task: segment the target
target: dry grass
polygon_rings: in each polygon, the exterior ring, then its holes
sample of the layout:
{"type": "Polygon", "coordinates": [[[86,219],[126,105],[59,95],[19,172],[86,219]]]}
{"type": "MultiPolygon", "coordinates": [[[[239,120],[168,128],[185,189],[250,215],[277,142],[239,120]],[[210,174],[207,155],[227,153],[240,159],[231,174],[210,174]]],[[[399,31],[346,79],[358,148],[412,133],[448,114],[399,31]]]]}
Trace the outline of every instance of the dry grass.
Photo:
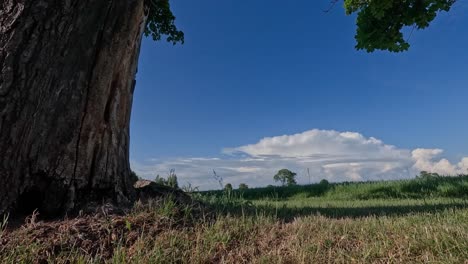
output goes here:
{"type": "Polygon", "coordinates": [[[289,223],[281,222],[271,218],[258,217],[254,218],[225,217],[218,219],[214,225],[198,225],[192,229],[178,230],[169,230],[152,239],[145,237],[141,237],[142,249],[138,255],[127,255],[130,262],[137,263],[143,261],[149,263],[310,263],[417,263],[426,262],[449,263],[462,263],[468,261],[468,211],[449,211],[437,214],[421,214],[403,217],[376,217],[333,219],[322,216],[300,217],[289,223]]]}
{"type": "Polygon", "coordinates": [[[35,212],[25,219],[25,224],[18,228],[3,228],[0,234],[0,263],[96,263],[105,262],[119,256],[122,248],[130,255],[139,250],[140,241],[142,237],[156,237],[163,232],[193,226],[194,218],[202,218],[200,210],[195,211],[192,205],[178,206],[171,197],[161,200],[151,200],[144,204],[136,203],[132,211],[124,215],[109,213],[108,206],[103,206],[95,215],[87,215],[69,219],[50,221],[38,221],[38,214],[35,212]]]}
{"type": "Polygon", "coordinates": [[[36,213],[27,218],[25,224],[18,228],[5,228],[8,218],[0,222],[0,263],[226,263],[468,263],[468,204],[466,198],[425,197],[421,199],[359,199],[319,197],[308,197],[299,193],[287,199],[270,199],[246,200],[230,196],[199,196],[216,212],[206,213],[199,203],[185,204],[171,197],[136,204],[132,211],[124,215],[113,214],[103,206],[97,214],[56,221],[40,222],[36,213]]]}

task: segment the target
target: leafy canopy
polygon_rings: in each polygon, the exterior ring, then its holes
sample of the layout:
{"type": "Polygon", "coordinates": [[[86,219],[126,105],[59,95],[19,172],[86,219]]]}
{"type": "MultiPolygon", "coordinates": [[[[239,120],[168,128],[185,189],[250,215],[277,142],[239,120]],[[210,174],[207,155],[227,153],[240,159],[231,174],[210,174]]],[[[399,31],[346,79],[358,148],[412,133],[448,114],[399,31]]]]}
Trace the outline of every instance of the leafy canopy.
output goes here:
{"type": "Polygon", "coordinates": [[[277,183],[279,180],[283,186],[285,185],[290,186],[295,185],[297,184],[295,178],[297,174],[287,169],[282,169],[278,171],[276,175],[274,175],[274,179],[277,183]]]}
{"type": "Polygon", "coordinates": [[[163,35],[167,36],[166,40],[175,44],[179,42],[183,44],[184,42],[184,34],[182,31],[178,30],[175,24],[175,17],[172,12],[170,8],[169,0],[145,0],[147,11],[147,23],[144,32],[145,36],[150,36],[156,41],[160,41],[163,35]]]}
{"type": "Polygon", "coordinates": [[[407,51],[410,45],[404,38],[402,31],[403,27],[413,27],[411,31],[415,29],[425,29],[440,11],[448,11],[456,0],[343,0],[347,15],[357,12],[357,31],[355,37],[357,42],[356,49],[360,50],[362,49],[372,53],[375,49],[386,50],[393,52],[407,51]]]}
{"type": "MultiPolygon", "coordinates": [[[[449,11],[456,0],[344,0],[344,6],[347,14],[358,13],[357,20],[357,29],[355,37],[357,42],[356,49],[360,50],[364,49],[368,52],[372,52],[377,49],[382,50],[387,50],[393,52],[399,52],[408,50],[410,46],[402,31],[404,27],[412,27],[411,32],[415,29],[423,29],[429,26],[429,23],[434,20],[437,14],[442,11],[449,11]]],[[[179,42],[184,44],[184,33],[177,28],[175,24],[175,17],[170,8],[169,0],[145,0],[147,11],[147,23],[144,32],[146,36],[150,36],[156,41],[161,40],[162,36],[167,36],[166,40],[175,44],[179,42]]],[[[333,4],[341,0],[332,0],[333,4]]]]}
{"type": "Polygon", "coordinates": [[[240,183],[239,186],[239,190],[245,190],[249,188],[247,184],[243,183],[240,183]]]}

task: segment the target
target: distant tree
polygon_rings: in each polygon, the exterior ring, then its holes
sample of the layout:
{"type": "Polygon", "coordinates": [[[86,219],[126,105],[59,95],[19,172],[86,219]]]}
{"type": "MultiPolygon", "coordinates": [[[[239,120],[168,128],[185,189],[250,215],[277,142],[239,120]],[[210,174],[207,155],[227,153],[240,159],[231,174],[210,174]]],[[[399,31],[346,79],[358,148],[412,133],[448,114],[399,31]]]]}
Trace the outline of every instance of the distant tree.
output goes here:
{"type": "Polygon", "coordinates": [[[247,184],[243,183],[242,183],[240,184],[239,185],[239,190],[245,190],[249,188],[247,184]]]}
{"type": "Polygon", "coordinates": [[[423,179],[428,179],[440,177],[441,176],[437,173],[432,173],[425,171],[421,171],[419,175],[417,176],[416,177],[416,178],[423,179]]]}
{"type": "Polygon", "coordinates": [[[279,180],[283,186],[288,185],[286,186],[296,185],[297,183],[295,179],[295,178],[297,174],[287,169],[280,169],[276,175],[274,175],[274,179],[277,183],[279,180]]]}
{"type": "Polygon", "coordinates": [[[329,185],[329,181],[325,179],[323,179],[318,183],[321,185],[329,185]]]}
{"type": "Polygon", "coordinates": [[[231,193],[233,189],[232,185],[230,184],[232,183],[227,183],[224,187],[224,191],[228,193],[231,193]]]}

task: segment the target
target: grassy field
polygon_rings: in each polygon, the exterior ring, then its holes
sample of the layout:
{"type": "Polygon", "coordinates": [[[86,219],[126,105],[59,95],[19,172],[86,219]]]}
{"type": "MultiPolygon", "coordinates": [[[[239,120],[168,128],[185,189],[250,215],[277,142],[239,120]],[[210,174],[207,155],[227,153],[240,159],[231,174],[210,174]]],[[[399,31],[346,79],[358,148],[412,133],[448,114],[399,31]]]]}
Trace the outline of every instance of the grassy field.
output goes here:
{"type": "MultiPolygon", "coordinates": [[[[236,197],[240,197],[251,200],[254,199],[282,199],[312,197],[324,197],[330,199],[352,199],[356,200],[400,198],[416,198],[421,199],[433,197],[451,197],[460,198],[464,197],[468,198],[468,175],[461,175],[454,177],[433,176],[425,177],[421,177],[414,179],[389,181],[361,182],[329,183],[328,182],[308,185],[280,186],[274,186],[259,188],[254,188],[243,190],[233,190],[232,195],[236,197]]],[[[219,190],[200,192],[205,196],[224,196],[224,192],[219,190]]]]}
{"type": "Polygon", "coordinates": [[[21,228],[0,232],[0,263],[33,263],[38,260],[60,263],[275,263],[468,263],[468,176],[449,178],[440,177],[389,182],[331,184],[253,189],[229,192],[217,191],[193,193],[194,197],[205,202],[212,209],[208,212],[202,212],[188,205],[178,205],[169,198],[146,205],[137,204],[132,212],[122,216],[104,215],[84,216],[79,218],[49,223],[42,223],[31,220],[21,228]]]}

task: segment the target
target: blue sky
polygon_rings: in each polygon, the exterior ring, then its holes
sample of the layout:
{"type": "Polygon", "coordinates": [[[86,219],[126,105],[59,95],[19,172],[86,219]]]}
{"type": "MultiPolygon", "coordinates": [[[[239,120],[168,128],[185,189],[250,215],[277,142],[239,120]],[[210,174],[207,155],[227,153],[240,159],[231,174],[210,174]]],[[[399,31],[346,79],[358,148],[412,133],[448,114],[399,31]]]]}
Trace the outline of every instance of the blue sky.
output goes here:
{"type": "MultiPolygon", "coordinates": [[[[173,167],[184,180],[203,185],[203,174],[209,175],[211,168],[247,168],[223,172],[233,182],[245,181],[255,185],[270,184],[265,176],[258,176],[261,166],[265,174],[288,164],[301,171],[304,167],[284,163],[284,158],[293,159],[292,155],[365,156],[375,150],[359,147],[353,153],[348,146],[375,144],[377,149],[391,146],[404,152],[404,173],[413,174],[411,168],[420,161],[411,152],[416,149],[428,149],[424,160],[432,163],[412,169],[426,168],[437,170],[437,163],[446,157],[458,172],[465,165],[455,165],[468,155],[468,109],[467,105],[468,97],[468,36],[466,32],[468,4],[462,1],[457,2],[450,12],[439,15],[428,29],[413,32],[410,39],[411,47],[408,52],[395,54],[386,52],[368,53],[354,50],[355,16],[345,16],[342,6],[336,6],[329,14],[322,11],[328,7],[329,1],[299,1],[289,2],[273,0],[239,1],[190,1],[172,0],[172,8],[177,18],[176,23],[185,33],[185,45],[174,45],[145,39],[142,46],[131,123],[131,152],[132,168],[147,178],[173,167]],[[257,150],[239,151],[244,146],[258,144],[262,138],[287,135],[290,142],[314,149],[299,153],[275,145],[273,149],[281,153],[257,150]],[[239,156],[255,158],[269,154],[283,157],[266,165],[239,163],[239,156]],[[204,164],[187,164],[180,161],[194,159],[204,164]],[[342,132],[353,132],[352,142],[348,142],[349,137],[342,132]],[[373,137],[382,142],[367,143],[373,137]],[[299,134],[317,129],[314,133],[299,134]],[[316,145],[328,146],[323,149],[316,145]]],[[[354,170],[357,165],[375,161],[352,161],[348,159],[306,166],[317,166],[317,178],[328,177],[323,170],[339,163],[354,170]]],[[[375,179],[377,173],[360,169],[361,179],[375,179]]],[[[394,178],[401,170],[396,170],[377,177],[394,178]]],[[[360,179],[335,176],[331,180],[360,179]]],[[[338,173],[352,174],[344,169],[338,173]]],[[[211,183],[203,188],[214,187],[211,183]]]]}

